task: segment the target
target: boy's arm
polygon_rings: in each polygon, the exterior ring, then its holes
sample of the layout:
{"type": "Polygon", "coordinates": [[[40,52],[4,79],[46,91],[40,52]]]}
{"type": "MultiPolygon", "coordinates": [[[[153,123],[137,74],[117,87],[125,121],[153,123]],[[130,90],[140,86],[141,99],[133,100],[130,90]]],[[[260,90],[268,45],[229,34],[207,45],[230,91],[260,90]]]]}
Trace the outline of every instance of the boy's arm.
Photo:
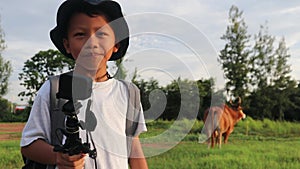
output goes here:
{"type": "Polygon", "coordinates": [[[129,160],[129,164],[131,169],[148,169],[148,166],[145,158],[144,155],[139,139],[138,135],[137,137],[133,138],[132,145],[132,149],[131,154],[129,160]]]}
{"type": "Polygon", "coordinates": [[[45,142],[44,140],[39,139],[33,142],[29,145],[21,148],[21,153],[26,157],[30,159],[39,163],[52,165],[56,163],[56,152],[53,151],[53,146],[45,142]]]}
{"type": "Polygon", "coordinates": [[[53,146],[45,142],[44,140],[38,139],[31,144],[25,147],[21,147],[21,152],[25,157],[29,158],[29,159],[42,164],[57,165],[59,169],[60,168],[70,167],[74,168],[78,168],[82,169],[84,165],[85,161],[85,154],[81,154],[70,156],[67,154],[56,152],[53,151],[53,146]]]}

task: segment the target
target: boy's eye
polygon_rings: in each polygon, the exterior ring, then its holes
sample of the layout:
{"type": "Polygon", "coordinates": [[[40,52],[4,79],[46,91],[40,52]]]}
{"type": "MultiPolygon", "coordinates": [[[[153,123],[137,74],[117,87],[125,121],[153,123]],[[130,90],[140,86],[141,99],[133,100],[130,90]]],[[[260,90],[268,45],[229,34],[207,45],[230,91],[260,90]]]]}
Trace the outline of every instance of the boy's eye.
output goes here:
{"type": "Polygon", "coordinates": [[[76,33],[75,32],[74,37],[80,37],[86,35],[84,33],[80,32],[76,33]]]}
{"type": "Polygon", "coordinates": [[[96,33],[97,38],[98,37],[102,37],[107,35],[107,33],[99,31],[99,32],[96,33]]]}

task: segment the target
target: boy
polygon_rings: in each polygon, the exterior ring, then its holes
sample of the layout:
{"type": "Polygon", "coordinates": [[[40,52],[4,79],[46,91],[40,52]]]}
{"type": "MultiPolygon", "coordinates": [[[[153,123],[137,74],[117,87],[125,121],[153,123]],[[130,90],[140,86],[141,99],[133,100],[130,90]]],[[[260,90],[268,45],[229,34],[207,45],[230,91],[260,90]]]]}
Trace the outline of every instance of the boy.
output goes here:
{"type": "MultiPolygon", "coordinates": [[[[85,133],[80,130],[80,137],[84,142],[89,139],[94,143],[97,150],[97,154],[96,161],[84,154],[79,154],[70,156],[66,153],[54,152],[51,143],[51,125],[49,111],[50,103],[50,82],[46,81],[41,88],[36,97],[27,123],[22,133],[21,146],[21,152],[27,158],[33,161],[43,164],[47,164],[49,168],[55,165],[59,168],[96,168],[113,169],[128,168],[128,160],[129,166],[133,169],[141,169],[148,168],[141,147],[138,136],[142,132],[147,131],[142,111],[141,109],[139,112],[138,124],[134,132],[129,155],[128,154],[125,131],[126,115],[128,103],[128,90],[123,83],[110,77],[106,69],[106,65],[107,61],[116,60],[121,58],[125,55],[129,42],[129,33],[127,24],[122,14],[120,5],[116,2],[107,0],[67,0],[58,8],[57,19],[57,25],[50,33],[51,40],[61,53],[76,60],[75,73],[87,76],[93,79],[93,84],[91,98],[90,110],[96,117],[96,127],[91,133],[91,137],[85,137],[85,133]]],[[[86,102],[82,101],[83,106],[78,114],[78,120],[85,121],[86,102]]]]}

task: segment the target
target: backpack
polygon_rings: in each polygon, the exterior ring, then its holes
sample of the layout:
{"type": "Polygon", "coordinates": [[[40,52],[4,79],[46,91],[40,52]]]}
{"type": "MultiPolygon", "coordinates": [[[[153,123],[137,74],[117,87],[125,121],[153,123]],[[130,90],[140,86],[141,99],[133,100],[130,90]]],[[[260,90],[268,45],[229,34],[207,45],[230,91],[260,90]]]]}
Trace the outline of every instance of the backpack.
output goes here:
{"type": "MultiPolygon", "coordinates": [[[[67,101],[63,99],[56,99],[56,93],[58,92],[60,75],[59,75],[49,77],[50,85],[50,107],[51,131],[51,145],[61,145],[60,141],[63,136],[61,132],[56,132],[56,128],[64,128],[65,116],[62,111],[62,107],[67,101]]],[[[139,112],[141,108],[140,103],[140,93],[138,87],[132,83],[122,80],[118,80],[125,85],[128,90],[129,103],[128,104],[126,118],[126,126],[127,146],[127,153],[129,158],[131,149],[132,137],[135,136],[135,132],[137,128],[140,114],[139,112]]],[[[23,160],[25,164],[21,169],[51,169],[56,167],[53,164],[52,166],[48,165],[42,164],[35,162],[23,156],[23,160]]],[[[70,73],[72,72],[67,72],[70,73]]]]}

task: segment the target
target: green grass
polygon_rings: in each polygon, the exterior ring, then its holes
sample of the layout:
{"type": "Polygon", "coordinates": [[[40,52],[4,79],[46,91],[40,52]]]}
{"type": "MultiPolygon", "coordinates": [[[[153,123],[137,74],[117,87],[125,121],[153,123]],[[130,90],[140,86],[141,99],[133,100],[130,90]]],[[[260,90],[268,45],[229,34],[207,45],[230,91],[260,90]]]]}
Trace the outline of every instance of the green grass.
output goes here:
{"type": "MultiPolygon", "coordinates": [[[[279,169],[300,169],[300,123],[282,122],[277,122],[268,120],[260,121],[256,121],[249,118],[237,124],[233,133],[229,138],[229,143],[225,145],[223,143],[221,149],[217,148],[212,149],[208,149],[206,144],[198,144],[198,138],[203,124],[200,120],[193,123],[188,120],[183,120],[175,124],[174,121],[157,121],[147,123],[149,132],[141,134],[141,138],[152,137],[163,133],[167,130],[172,130],[174,134],[188,132],[188,133],[181,142],[169,150],[156,156],[146,158],[150,169],[230,169],[253,169],[262,169],[266,168],[279,169]]],[[[21,168],[23,162],[20,153],[19,140],[11,141],[0,141],[0,168],[10,169],[21,168]]],[[[2,134],[8,134],[1,131],[2,134]]],[[[19,136],[19,134],[11,134],[19,136]]]]}
{"type": "MultiPolygon", "coordinates": [[[[166,152],[157,156],[151,157],[147,159],[149,168],[154,169],[207,169],[224,169],[228,168],[233,169],[237,168],[250,169],[262,169],[266,168],[279,169],[300,169],[300,138],[296,139],[276,140],[265,140],[261,141],[252,139],[248,140],[235,140],[226,145],[223,145],[221,149],[216,148],[208,150],[207,145],[189,141],[184,141],[177,145],[177,146],[166,152]]],[[[0,144],[1,149],[0,154],[0,168],[12,169],[21,168],[23,163],[19,151],[19,141],[1,141],[0,144]]]]}
{"type": "MultiPolygon", "coordinates": [[[[261,121],[256,121],[248,117],[247,119],[238,123],[229,139],[229,143],[225,145],[223,144],[221,149],[216,148],[212,149],[208,149],[207,144],[198,144],[198,138],[204,122],[198,121],[193,123],[189,133],[180,144],[166,152],[156,156],[148,158],[149,168],[158,169],[175,169],[179,168],[184,169],[203,169],[207,168],[212,169],[224,169],[228,168],[232,169],[239,168],[259,169],[270,168],[275,169],[277,168],[296,169],[300,168],[300,123],[283,122],[279,122],[267,120],[261,121]]],[[[164,121],[151,122],[148,126],[149,132],[141,135],[141,138],[145,138],[163,133],[166,130],[170,130],[170,127],[175,123],[172,121],[168,122],[164,121]]],[[[177,128],[178,132],[185,132],[189,122],[192,123],[191,121],[183,120],[174,128],[177,128]]]]}
{"type": "Polygon", "coordinates": [[[0,141],[0,168],[3,169],[14,169],[21,168],[23,163],[22,158],[20,152],[19,142],[18,140],[14,140],[12,141],[0,141]]]}
{"type": "Polygon", "coordinates": [[[13,139],[16,138],[14,139],[19,139],[20,138],[22,134],[18,132],[0,132],[0,135],[8,135],[9,138],[13,139]]]}
{"type": "Polygon", "coordinates": [[[237,140],[226,145],[223,145],[221,149],[217,148],[212,149],[208,149],[207,145],[194,142],[183,142],[167,152],[155,157],[148,158],[148,162],[149,168],[158,169],[200,169],[233,169],[237,168],[250,169],[281,168],[292,169],[296,169],[300,168],[300,139],[289,141],[273,141],[237,140]]]}

